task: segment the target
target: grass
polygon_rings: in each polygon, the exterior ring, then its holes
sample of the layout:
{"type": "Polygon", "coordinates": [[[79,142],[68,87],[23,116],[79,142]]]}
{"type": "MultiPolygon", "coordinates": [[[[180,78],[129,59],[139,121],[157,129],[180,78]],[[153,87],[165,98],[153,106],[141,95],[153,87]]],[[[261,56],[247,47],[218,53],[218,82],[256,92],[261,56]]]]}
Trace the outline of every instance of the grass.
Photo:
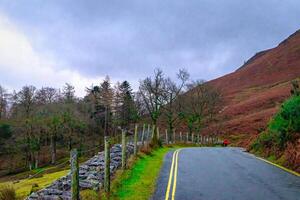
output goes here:
{"type": "Polygon", "coordinates": [[[0,200],[16,200],[16,194],[14,188],[10,185],[4,185],[0,187],[0,200]]]}
{"type": "MultiPolygon", "coordinates": [[[[163,161],[165,155],[172,147],[164,147],[153,151],[152,153],[147,155],[145,154],[140,154],[138,158],[135,161],[134,159],[132,168],[116,174],[116,177],[112,183],[111,191],[109,199],[138,199],[140,200],[147,199],[151,196],[154,191],[157,177],[158,177],[163,161]]],[[[107,199],[109,198],[103,195],[101,199],[107,199]]]]}
{"type": "Polygon", "coordinates": [[[21,180],[18,182],[14,183],[10,181],[6,182],[0,183],[0,187],[2,185],[13,185],[11,186],[15,189],[17,197],[20,198],[24,198],[29,195],[32,188],[32,186],[37,184],[40,189],[41,189],[47,186],[53,182],[54,181],[67,174],[69,170],[63,170],[61,171],[55,172],[47,174],[45,174],[40,177],[38,177],[30,179],[25,179],[21,180]]]}

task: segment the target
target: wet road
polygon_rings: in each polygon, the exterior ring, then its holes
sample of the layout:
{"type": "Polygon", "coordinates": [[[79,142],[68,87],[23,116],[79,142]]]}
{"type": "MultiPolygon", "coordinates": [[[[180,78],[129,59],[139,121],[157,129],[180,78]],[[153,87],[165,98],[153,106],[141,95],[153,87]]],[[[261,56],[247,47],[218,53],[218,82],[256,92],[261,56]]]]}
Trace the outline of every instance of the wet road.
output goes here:
{"type": "Polygon", "coordinates": [[[258,159],[254,156],[248,153],[244,152],[239,148],[205,148],[186,148],[179,150],[177,157],[175,152],[170,152],[166,155],[164,164],[160,173],[155,193],[151,199],[158,200],[172,199],[181,200],[300,200],[300,177],[291,174],[277,167],[264,162],[258,159]]]}

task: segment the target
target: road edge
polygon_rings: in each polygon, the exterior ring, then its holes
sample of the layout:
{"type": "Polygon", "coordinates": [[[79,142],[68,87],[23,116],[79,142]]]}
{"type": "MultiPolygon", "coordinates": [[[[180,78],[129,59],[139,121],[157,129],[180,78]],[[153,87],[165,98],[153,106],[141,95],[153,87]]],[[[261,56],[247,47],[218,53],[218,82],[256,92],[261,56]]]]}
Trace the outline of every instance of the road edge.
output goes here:
{"type": "Polygon", "coordinates": [[[272,162],[263,158],[259,157],[255,155],[255,159],[256,157],[257,159],[265,162],[278,168],[280,168],[280,169],[285,171],[289,173],[298,177],[300,177],[300,174],[299,173],[289,169],[278,164],[272,162]]]}

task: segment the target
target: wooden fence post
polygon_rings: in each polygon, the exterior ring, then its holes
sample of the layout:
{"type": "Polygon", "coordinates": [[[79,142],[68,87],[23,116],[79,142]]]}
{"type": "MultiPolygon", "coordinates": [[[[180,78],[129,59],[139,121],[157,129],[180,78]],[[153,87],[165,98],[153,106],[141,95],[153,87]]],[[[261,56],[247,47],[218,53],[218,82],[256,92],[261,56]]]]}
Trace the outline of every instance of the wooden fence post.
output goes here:
{"type": "Polygon", "coordinates": [[[137,156],[137,142],[138,138],[137,140],[138,135],[137,137],[138,132],[137,134],[138,130],[138,126],[136,123],[135,125],[134,140],[134,156],[137,156]]]}
{"type": "Polygon", "coordinates": [[[104,188],[105,192],[110,192],[110,147],[109,136],[105,136],[104,141],[105,139],[105,171],[104,175],[105,173],[104,180],[104,188]]]}
{"type": "Polygon", "coordinates": [[[145,124],[143,124],[142,136],[141,141],[142,139],[141,143],[142,141],[142,146],[144,146],[144,139],[145,135],[144,137],[145,133],[145,124]]]}
{"type": "Polygon", "coordinates": [[[197,140],[197,143],[200,144],[200,135],[199,132],[197,138],[198,136],[197,140]]]}
{"type": "Polygon", "coordinates": [[[157,138],[159,141],[160,137],[159,127],[157,125],[157,138]]]}
{"type": "Polygon", "coordinates": [[[78,200],[80,199],[79,192],[80,191],[79,186],[79,171],[78,158],[78,154],[77,149],[73,149],[70,154],[71,170],[71,196],[72,200],[78,200]]]}
{"type": "Polygon", "coordinates": [[[194,143],[194,133],[192,133],[192,143],[194,143]]]}
{"type": "Polygon", "coordinates": [[[188,137],[186,139],[188,144],[189,140],[189,132],[188,131],[186,136],[188,137]]]}
{"type": "Polygon", "coordinates": [[[122,130],[122,169],[124,170],[126,167],[126,131],[124,130],[122,130]]]}
{"type": "Polygon", "coordinates": [[[169,144],[168,134],[168,130],[166,128],[165,130],[165,135],[166,139],[165,137],[166,141],[166,144],[169,144]]]}
{"type": "Polygon", "coordinates": [[[182,132],[180,132],[180,142],[182,142],[182,132]]]}

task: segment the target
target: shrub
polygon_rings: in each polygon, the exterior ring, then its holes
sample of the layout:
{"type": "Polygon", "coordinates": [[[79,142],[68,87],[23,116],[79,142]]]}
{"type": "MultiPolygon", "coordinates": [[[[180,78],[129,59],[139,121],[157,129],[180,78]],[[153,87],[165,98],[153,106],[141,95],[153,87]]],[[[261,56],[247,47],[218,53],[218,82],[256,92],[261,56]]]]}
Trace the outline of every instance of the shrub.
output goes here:
{"type": "Polygon", "coordinates": [[[277,148],[282,149],[286,148],[287,143],[290,141],[292,142],[294,139],[299,137],[300,129],[300,96],[293,96],[285,101],[282,105],[279,111],[268,124],[268,128],[266,132],[262,132],[255,142],[251,146],[251,148],[257,151],[261,149],[269,148],[270,149],[274,147],[277,148]]]}
{"type": "Polygon", "coordinates": [[[4,185],[0,187],[0,200],[16,200],[16,193],[14,189],[11,185],[4,185]]]}
{"type": "Polygon", "coordinates": [[[276,145],[279,145],[280,148],[284,148],[287,142],[293,139],[293,134],[298,134],[300,131],[300,96],[294,96],[284,102],[280,110],[270,122],[268,126],[268,131],[269,129],[270,134],[277,134],[277,138],[276,145]]]}

